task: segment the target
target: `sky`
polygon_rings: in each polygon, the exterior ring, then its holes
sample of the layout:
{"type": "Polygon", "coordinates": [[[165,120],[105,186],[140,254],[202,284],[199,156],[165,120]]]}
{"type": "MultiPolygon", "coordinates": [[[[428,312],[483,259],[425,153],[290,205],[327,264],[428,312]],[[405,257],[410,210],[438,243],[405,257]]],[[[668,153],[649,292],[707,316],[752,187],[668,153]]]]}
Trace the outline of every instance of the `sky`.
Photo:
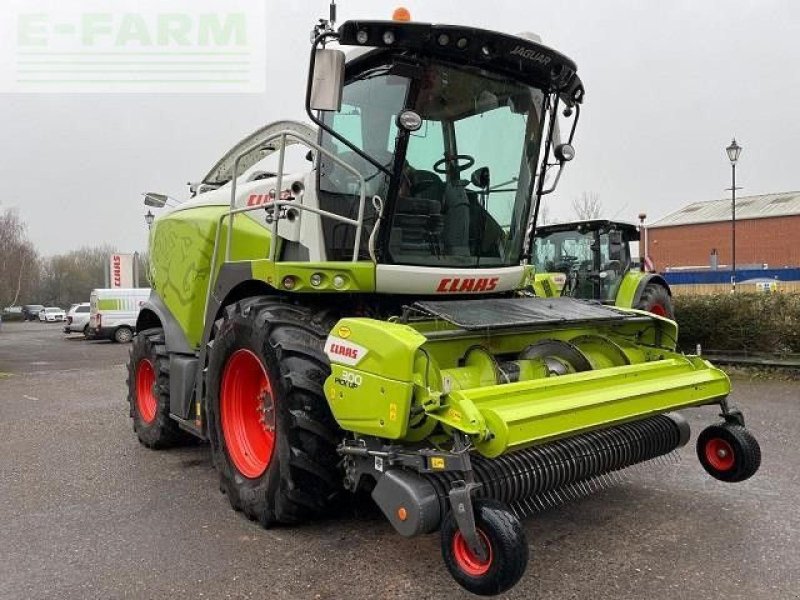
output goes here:
{"type": "MultiPolygon", "coordinates": [[[[352,18],[388,19],[396,5],[407,6],[414,20],[471,25],[511,33],[531,31],[576,62],[587,92],[575,142],[576,157],[565,172],[557,192],[546,199],[551,220],[573,218],[571,201],[585,191],[599,195],[605,217],[633,221],[643,211],[652,222],[690,202],[723,198],[730,183],[730,166],[724,150],[734,135],[743,148],[736,174],[741,195],[800,190],[800,174],[795,161],[800,140],[800,3],[790,0],[645,0],[631,1],[407,0],[339,0],[339,22],[352,18]]],[[[200,179],[224,152],[245,135],[271,121],[288,118],[302,120],[310,29],[319,17],[327,16],[327,0],[284,2],[265,0],[266,93],[140,94],[100,93],[5,93],[0,89],[0,209],[17,206],[28,227],[29,236],[43,255],[109,242],[122,251],[144,251],[148,241],[141,192],[156,190],[182,199],[188,197],[187,181],[200,179]]],[[[11,60],[7,45],[0,62],[11,60]]],[[[10,17],[0,12],[0,27],[10,17]]]]}

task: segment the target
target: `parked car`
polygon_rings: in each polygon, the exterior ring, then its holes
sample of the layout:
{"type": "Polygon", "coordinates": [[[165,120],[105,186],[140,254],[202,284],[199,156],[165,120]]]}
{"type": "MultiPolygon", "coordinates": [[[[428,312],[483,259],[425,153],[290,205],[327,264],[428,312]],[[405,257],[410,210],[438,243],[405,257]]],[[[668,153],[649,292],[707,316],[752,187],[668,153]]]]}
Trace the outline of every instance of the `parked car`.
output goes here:
{"type": "Polygon", "coordinates": [[[64,329],[64,333],[83,333],[87,338],[89,334],[90,302],[74,304],[67,313],[64,329]]]}
{"type": "Polygon", "coordinates": [[[33,321],[38,319],[40,311],[46,307],[40,304],[29,304],[27,305],[23,305],[22,309],[23,315],[23,319],[26,321],[33,321]]]}
{"type": "Polygon", "coordinates": [[[66,315],[64,310],[60,308],[56,307],[46,307],[41,310],[38,315],[39,321],[44,322],[60,322],[66,320],[66,315]]]}
{"type": "Polygon", "coordinates": [[[10,306],[3,309],[2,314],[2,318],[6,321],[18,321],[23,319],[23,310],[21,306],[10,306]]]}
{"type": "Polygon", "coordinates": [[[151,290],[147,288],[132,288],[124,289],[119,288],[115,289],[96,289],[91,292],[90,299],[90,306],[89,337],[100,339],[111,339],[120,343],[130,342],[135,332],[137,317],[142,305],[149,299],[151,290]]]}

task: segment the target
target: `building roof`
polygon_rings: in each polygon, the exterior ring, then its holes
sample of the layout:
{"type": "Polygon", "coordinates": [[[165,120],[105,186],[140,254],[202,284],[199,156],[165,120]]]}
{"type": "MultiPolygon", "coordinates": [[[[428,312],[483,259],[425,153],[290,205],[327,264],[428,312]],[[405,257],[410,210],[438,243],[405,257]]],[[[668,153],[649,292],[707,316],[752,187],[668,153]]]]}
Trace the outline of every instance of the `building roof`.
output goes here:
{"type": "MultiPolygon", "coordinates": [[[[736,220],[742,220],[786,216],[800,216],[800,191],[739,197],[736,201],[736,220]]],[[[731,221],[731,198],[725,199],[692,203],[648,225],[647,228],[656,228],[705,223],[731,221]]]]}

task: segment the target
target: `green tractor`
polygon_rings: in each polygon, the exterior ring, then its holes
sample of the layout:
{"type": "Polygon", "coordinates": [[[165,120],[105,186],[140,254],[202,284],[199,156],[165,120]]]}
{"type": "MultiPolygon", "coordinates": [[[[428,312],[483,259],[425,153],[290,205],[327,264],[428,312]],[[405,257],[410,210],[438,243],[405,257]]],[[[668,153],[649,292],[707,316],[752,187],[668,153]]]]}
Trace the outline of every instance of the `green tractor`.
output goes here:
{"type": "MultiPolygon", "coordinates": [[[[510,588],[523,576],[530,554],[521,518],[560,498],[578,495],[620,469],[670,453],[689,441],[689,424],[673,410],[718,404],[723,419],[700,434],[697,447],[702,467],[721,481],[741,481],[756,473],[760,458],[757,442],[745,428],[742,414],[726,402],[731,386],[725,374],[701,358],[678,352],[676,323],[660,316],[566,297],[532,298],[531,237],[549,169],[559,173],[574,153],[571,143],[585,91],[572,60],[531,38],[454,25],[359,20],[335,28],[326,20],[314,31],[305,107],[312,126],[284,120],[266,126],[238,144],[195,186],[193,198],[161,214],[152,225],[150,243],[152,295],[140,312],[129,364],[128,395],[135,433],[144,446],[164,449],[192,436],[209,442],[221,489],[233,508],[265,526],[298,523],[329,515],[353,493],[368,493],[401,536],[439,533],[444,564],[458,583],[473,593],[492,596],[510,588]],[[304,170],[288,172],[288,150],[299,150],[304,170]]],[[[166,197],[149,194],[146,203],[162,205],[166,197]]]]}
{"type": "Polygon", "coordinates": [[[631,242],[638,242],[640,238],[638,227],[628,223],[596,219],[584,221],[563,223],[537,227],[534,237],[533,263],[536,269],[534,292],[537,296],[546,297],[562,296],[594,300],[606,304],[647,311],[660,316],[675,319],[669,285],[660,275],[646,271],[642,259],[635,261],[631,249],[631,242]]]}

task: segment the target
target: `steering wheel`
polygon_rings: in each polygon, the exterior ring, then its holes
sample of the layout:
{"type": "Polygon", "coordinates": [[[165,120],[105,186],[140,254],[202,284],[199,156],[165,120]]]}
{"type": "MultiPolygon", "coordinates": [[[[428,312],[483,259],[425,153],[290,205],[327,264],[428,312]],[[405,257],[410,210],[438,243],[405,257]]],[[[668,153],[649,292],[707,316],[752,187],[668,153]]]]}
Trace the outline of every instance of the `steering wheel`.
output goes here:
{"type": "Polygon", "coordinates": [[[433,169],[436,173],[442,174],[446,174],[447,172],[446,164],[450,161],[456,161],[456,170],[460,173],[474,166],[475,160],[472,156],[460,154],[453,157],[446,157],[439,160],[434,164],[433,169]],[[460,163],[463,159],[464,163],[460,163]]]}

